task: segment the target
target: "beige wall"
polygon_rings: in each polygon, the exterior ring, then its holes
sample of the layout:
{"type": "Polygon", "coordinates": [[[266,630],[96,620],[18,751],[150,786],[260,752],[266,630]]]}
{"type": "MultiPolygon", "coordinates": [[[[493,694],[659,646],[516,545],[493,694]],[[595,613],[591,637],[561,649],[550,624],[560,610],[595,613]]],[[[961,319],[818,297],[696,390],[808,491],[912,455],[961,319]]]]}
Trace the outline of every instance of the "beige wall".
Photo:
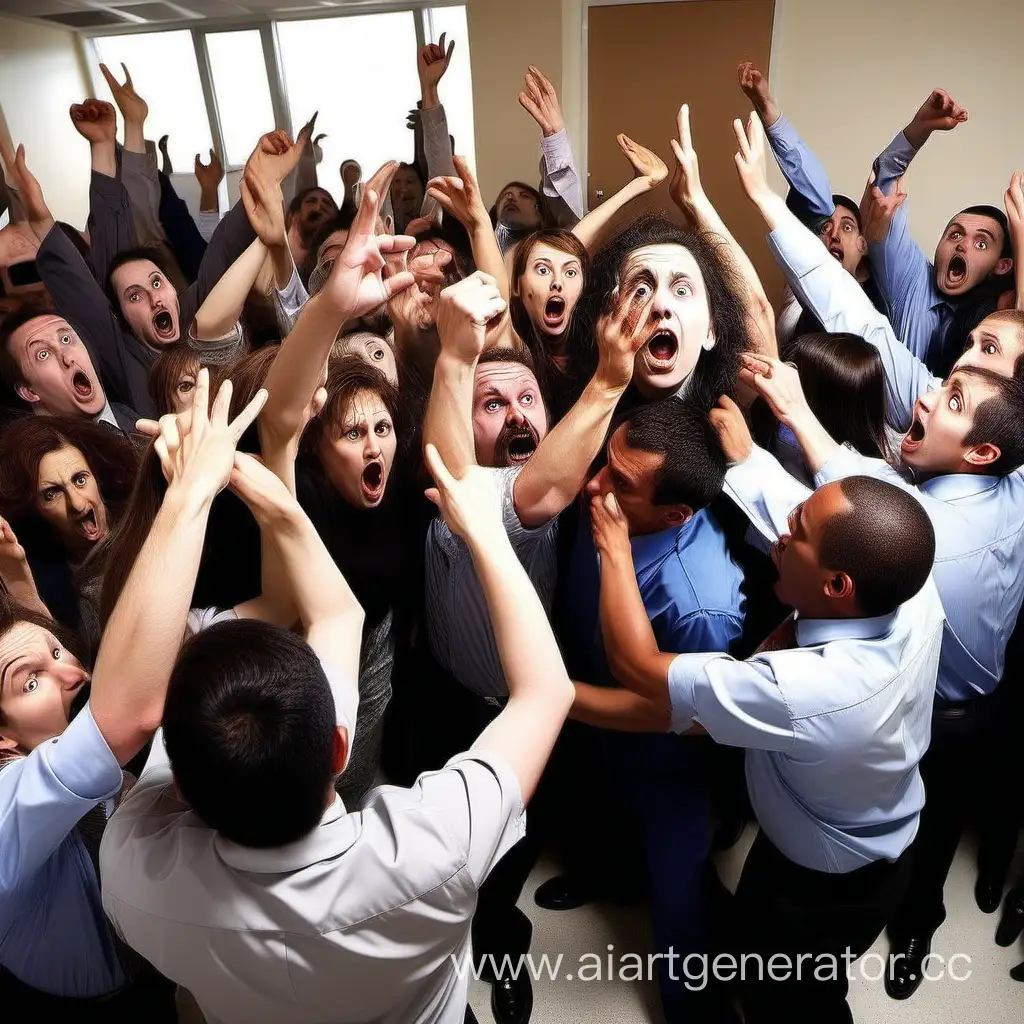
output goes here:
{"type": "Polygon", "coordinates": [[[484,200],[490,206],[502,185],[512,179],[521,179],[533,185],[538,180],[539,131],[534,121],[519,105],[517,98],[522,89],[527,66],[532,63],[550,77],[557,90],[562,88],[562,12],[557,0],[467,0],[468,25],[472,63],[476,144],[477,172],[484,200]]]}
{"type": "Polygon", "coordinates": [[[71,104],[82,100],[89,91],[73,33],[64,29],[7,18],[0,18],[0,109],[5,117],[14,144],[24,143],[29,167],[37,177],[54,217],[84,228],[88,210],[89,156],[88,144],[76,132],[67,113],[71,104]]]}

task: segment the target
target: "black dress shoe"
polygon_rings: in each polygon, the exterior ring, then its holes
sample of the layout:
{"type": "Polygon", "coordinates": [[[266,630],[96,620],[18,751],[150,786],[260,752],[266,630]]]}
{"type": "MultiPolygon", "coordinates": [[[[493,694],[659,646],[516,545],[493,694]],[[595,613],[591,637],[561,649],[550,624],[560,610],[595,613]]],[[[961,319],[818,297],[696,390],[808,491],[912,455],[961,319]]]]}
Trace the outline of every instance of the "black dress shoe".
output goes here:
{"type": "Polygon", "coordinates": [[[1002,899],[1005,877],[997,877],[987,872],[979,872],[974,891],[976,904],[983,913],[990,914],[998,910],[1002,899]]]}
{"type": "Polygon", "coordinates": [[[889,964],[887,968],[884,986],[887,994],[893,999],[904,1000],[912,996],[923,980],[923,963],[930,952],[930,938],[916,936],[909,939],[900,946],[891,945],[889,964]]]}
{"type": "Polygon", "coordinates": [[[555,875],[540,885],[534,895],[534,903],[543,909],[555,911],[571,910],[592,902],[597,896],[592,887],[571,874],[555,875]]]}
{"type": "Polygon", "coordinates": [[[1007,896],[1003,907],[1003,911],[996,932],[996,944],[1002,947],[1007,947],[1013,944],[1024,929],[1024,890],[1015,887],[1007,896]]]}
{"type": "Polygon", "coordinates": [[[1010,975],[1013,980],[1020,982],[1024,982],[1024,961],[1010,970],[1010,975]]]}
{"type": "Polygon", "coordinates": [[[533,1009],[533,995],[530,979],[527,974],[521,973],[517,979],[506,978],[500,979],[492,983],[491,1000],[491,1008],[496,1024],[528,1024],[533,1009]]]}

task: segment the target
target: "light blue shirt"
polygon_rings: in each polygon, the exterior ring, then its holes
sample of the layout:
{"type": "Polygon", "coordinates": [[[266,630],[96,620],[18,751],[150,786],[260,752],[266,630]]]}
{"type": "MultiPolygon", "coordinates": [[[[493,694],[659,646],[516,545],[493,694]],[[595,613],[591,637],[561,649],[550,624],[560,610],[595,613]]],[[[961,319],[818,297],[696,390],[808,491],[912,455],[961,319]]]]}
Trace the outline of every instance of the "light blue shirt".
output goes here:
{"type": "MultiPolygon", "coordinates": [[[[938,686],[938,694],[946,700],[961,701],[994,691],[1002,676],[1006,646],[1024,597],[1024,478],[1020,470],[1001,477],[950,473],[913,486],[882,461],[843,450],[815,477],[818,484],[857,473],[882,478],[914,493],[927,510],[937,537],[934,576],[947,616],[938,686]]],[[[805,297],[828,330],[858,333],[879,351],[886,373],[890,425],[901,430],[909,429],[916,400],[942,383],[897,340],[890,325],[817,239],[789,213],[768,240],[794,291],[805,297]]]]}
{"type": "MultiPolygon", "coordinates": [[[[894,329],[912,353],[934,369],[942,365],[944,345],[953,314],[953,304],[936,288],[934,267],[910,234],[907,205],[905,201],[894,213],[887,237],[880,243],[869,242],[868,253],[874,278],[890,312],[894,329]]],[[[903,175],[917,152],[901,131],[875,161],[876,186],[887,196],[893,192],[896,180],[903,175]]]]}
{"type": "Polygon", "coordinates": [[[782,172],[792,190],[799,195],[809,216],[819,220],[831,217],[835,210],[831,185],[824,167],[783,114],[772,125],[766,128],[767,138],[782,172]]]}
{"type": "MultiPolygon", "coordinates": [[[[918,765],[929,743],[931,712],[942,634],[943,608],[930,578],[919,593],[890,615],[864,619],[796,620],[796,648],[759,654],[742,663],[721,655],[679,655],[668,670],[673,729],[681,732],[699,722],[717,742],[747,748],[746,773],[749,794],[760,825],[774,845],[794,863],[822,872],[845,873],[882,859],[895,861],[914,839],[925,795],[918,765]]],[[[812,492],[788,476],[773,457],[756,446],[747,461],[728,470],[725,489],[766,537],[777,538],[789,512],[812,492]]]]}
{"type": "Polygon", "coordinates": [[[37,746],[28,756],[15,758],[0,770],[0,964],[27,985],[49,994],[67,997],[92,997],[108,994],[126,983],[100,901],[100,891],[93,863],[74,826],[94,806],[117,795],[122,785],[122,772],[86,705],[60,736],[37,746]]]}

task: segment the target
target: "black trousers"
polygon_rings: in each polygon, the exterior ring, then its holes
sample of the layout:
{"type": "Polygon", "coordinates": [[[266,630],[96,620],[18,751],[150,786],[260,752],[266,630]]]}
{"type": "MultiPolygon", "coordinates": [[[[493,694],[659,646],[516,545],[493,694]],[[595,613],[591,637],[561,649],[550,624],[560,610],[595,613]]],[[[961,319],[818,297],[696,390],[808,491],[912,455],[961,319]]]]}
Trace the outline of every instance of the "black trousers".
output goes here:
{"type": "Polygon", "coordinates": [[[927,793],[918,832],[912,847],[911,876],[904,901],[887,925],[893,944],[901,945],[912,936],[931,936],[946,918],[943,896],[945,882],[967,821],[976,815],[990,821],[999,818],[998,804],[1006,798],[1005,776],[991,777],[993,758],[1001,732],[1000,718],[1006,702],[998,692],[962,705],[937,701],[933,711],[931,743],[919,766],[927,793]]]}
{"type": "Polygon", "coordinates": [[[845,874],[829,874],[808,869],[791,862],[760,831],[747,858],[736,893],[738,935],[737,962],[744,953],[759,955],[762,972],[753,958],[746,963],[738,989],[747,1024],[852,1024],[853,1019],[846,1000],[848,989],[848,965],[865,953],[880,933],[905,888],[909,864],[909,850],[897,862],[879,861],[845,874]],[[770,956],[783,954],[775,971],[770,973],[770,956]],[[790,967],[789,976],[783,978],[783,966],[790,967]]]}

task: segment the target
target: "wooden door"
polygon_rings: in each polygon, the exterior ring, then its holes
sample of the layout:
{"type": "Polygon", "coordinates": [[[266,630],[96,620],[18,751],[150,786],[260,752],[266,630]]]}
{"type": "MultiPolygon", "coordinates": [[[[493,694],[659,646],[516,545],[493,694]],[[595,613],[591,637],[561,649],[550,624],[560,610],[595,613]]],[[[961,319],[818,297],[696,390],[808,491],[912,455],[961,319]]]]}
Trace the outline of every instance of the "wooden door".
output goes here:
{"type": "MultiPolygon", "coordinates": [[[[733,162],[737,146],[731,121],[748,115],[751,107],[737,83],[737,65],[747,59],[768,74],[775,0],[682,0],[678,2],[593,6],[588,9],[588,200],[592,208],[620,187],[633,175],[616,142],[616,134],[623,132],[656,152],[673,168],[675,164],[668,140],[675,134],[676,114],[681,103],[689,103],[691,126],[705,191],[758,270],[770,299],[774,302],[782,295],[783,278],[764,241],[766,230],[762,219],[744,195],[733,162]]],[[[679,219],[665,185],[629,206],[623,216],[631,219],[639,210],[659,210],[679,219]]]]}

